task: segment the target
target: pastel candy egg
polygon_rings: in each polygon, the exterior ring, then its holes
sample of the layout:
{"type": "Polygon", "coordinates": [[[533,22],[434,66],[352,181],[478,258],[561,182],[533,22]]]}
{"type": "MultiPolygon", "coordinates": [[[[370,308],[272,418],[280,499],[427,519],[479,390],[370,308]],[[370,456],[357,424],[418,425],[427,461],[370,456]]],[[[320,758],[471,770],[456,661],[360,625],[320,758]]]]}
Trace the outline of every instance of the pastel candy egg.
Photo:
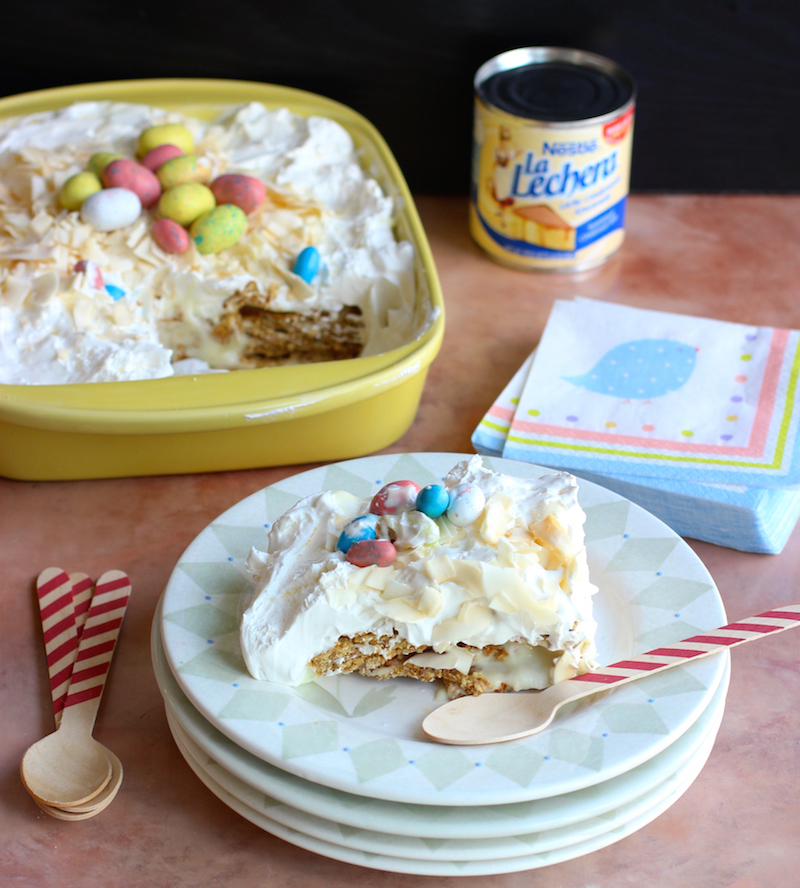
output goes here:
{"type": "Polygon", "coordinates": [[[316,275],[320,266],[320,255],[317,249],[313,245],[303,249],[296,259],[292,269],[293,273],[299,276],[309,284],[316,275]]]}
{"type": "Polygon", "coordinates": [[[156,175],[163,188],[166,189],[190,182],[199,182],[205,185],[210,180],[212,172],[211,162],[208,158],[191,154],[182,154],[166,161],[158,168],[156,175]]]}
{"type": "Polygon", "coordinates": [[[210,186],[218,204],[232,204],[241,208],[246,214],[250,214],[262,204],[266,197],[266,189],[264,184],[259,180],[252,177],[240,174],[225,174],[214,179],[210,186]]]}
{"type": "Polygon", "coordinates": [[[170,144],[178,147],[185,153],[191,153],[195,147],[192,135],[184,126],[177,124],[162,124],[150,127],[144,130],[139,137],[137,147],[137,156],[143,157],[154,148],[166,144],[170,144]]]}
{"type": "Polygon", "coordinates": [[[86,198],[102,189],[102,184],[97,176],[92,172],[85,171],[72,176],[64,182],[59,194],[59,202],[66,209],[72,211],[79,210],[86,198]]]}
{"type": "Polygon", "coordinates": [[[448,491],[442,485],[432,484],[421,489],[416,500],[415,508],[430,518],[434,519],[445,513],[450,503],[450,499],[448,491]]]}
{"type": "Polygon", "coordinates": [[[373,498],[370,505],[369,512],[376,515],[397,514],[411,510],[415,508],[416,500],[421,489],[418,483],[408,480],[400,480],[385,485],[373,498]]]}
{"type": "Polygon", "coordinates": [[[159,167],[168,161],[185,153],[178,146],[171,144],[164,144],[156,147],[147,152],[141,159],[141,164],[153,172],[157,171],[159,167]]]}
{"type": "Polygon", "coordinates": [[[90,284],[94,289],[101,290],[104,288],[104,280],[102,274],[96,264],[88,260],[80,260],[74,267],[74,274],[84,274],[90,284]]]}
{"type": "Polygon", "coordinates": [[[87,165],[89,170],[95,174],[100,179],[104,170],[110,162],[121,157],[119,154],[107,152],[102,152],[91,155],[87,165]]]}
{"type": "Polygon", "coordinates": [[[153,172],[132,160],[124,158],[112,160],[105,168],[102,175],[103,185],[107,188],[125,188],[135,193],[139,198],[143,207],[148,208],[154,204],[159,199],[161,192],[161,186],[153,172]]]}
{"type": "Polygon", "coordinates": [[[152,230],[152,236],[157,245],[167,253],[177,254],[185,252],[189,245],[189,236],[186,230],[174,220],[167,218],[162,218],[154,223],[152,230]]]}
{"type": "Polygon", "coordinates": [[[337,541],[337,549],[346,554],[354,543],[365,540],[375,539],[378,520],[378,516],[368,514],[354,519],[344,527],[337,541]]]}
{"type": "Polygon", "coordinates": [[[348,550],[345,557],[348,562],[358,567],[365,567],[369,566],[386,567],[392,564],[398,553],[390,540],[367,539],[353,543],[348,550]]]}
{"type": "Polygon", "coordinates": [[[216,204],[213,194],[208,187],[199,183],[185,183],[165,191],[159,201],[158,208],[161,215],[176,222],[181,225],[187,226],[214,208],[216,204]]]}
{"type": "Polygon", "coordinates": [[[452,524],[461,527],[465,527],[473,523],[481,514],[485,506],[485,497],[481,488],[468,484],[462,484],[450,491],[450,503],[446,511],[446,516],[452,524]]]}
{"type": "Polygon", "coordinates": [[[245,213],[238,207],[228,204],[218,206],[195,221],[191,226],[190,232],[195,242],[198,251],[202,254],[211,254],[220,252],[236,244],[246,229],[247,221],[245,213]]]}
{"type": "Polygon", "coordinates": [[[125,188],[114,187],[101,190],[87,197],[81,208],[81,220],[100,231],[111,231],[128,226],[138,219],[141,212],[142,206],[140,199],[135,193],[125,188]]]}

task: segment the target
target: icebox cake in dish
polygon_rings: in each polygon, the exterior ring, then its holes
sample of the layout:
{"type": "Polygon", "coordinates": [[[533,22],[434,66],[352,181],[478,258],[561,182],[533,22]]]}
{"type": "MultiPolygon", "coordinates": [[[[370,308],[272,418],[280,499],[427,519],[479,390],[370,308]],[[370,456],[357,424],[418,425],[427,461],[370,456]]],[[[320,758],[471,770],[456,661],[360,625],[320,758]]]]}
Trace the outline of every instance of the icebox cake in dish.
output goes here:
{"type": "Polygon", "coordinates": [[[62,108],[0,120],[0,384],[49,384],[154,379],[174,375],[333,360],[381,354],[418,338],[432,322],[431,306],[417,299],[414,246],[394,233],[398,204],[363,167],[352,137],[340,123],[321,115],[302,115],[253,101],[229,106],[210,122],[145,104],[100,100],[75,102],[62,108]],[[162,163],[139,140],[154,130],[164,131],[182,145],[158,143],[176,150],[162,163]],[[260,200],[243,203],[230,185],[233,179],[254,185],[260,200]]]}

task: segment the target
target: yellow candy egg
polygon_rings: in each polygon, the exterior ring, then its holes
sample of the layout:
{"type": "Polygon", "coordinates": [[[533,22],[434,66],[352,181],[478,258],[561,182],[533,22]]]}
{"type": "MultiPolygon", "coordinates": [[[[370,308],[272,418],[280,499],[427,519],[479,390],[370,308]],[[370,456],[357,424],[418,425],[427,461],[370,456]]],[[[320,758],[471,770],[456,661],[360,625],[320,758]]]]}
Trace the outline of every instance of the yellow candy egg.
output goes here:
{"type": "Polygon", "coordinates": [[[158,204],[158,208],[161,215],[185,226],[190,225],[201,216],[214,208],[216,203],[213,193],[207,186],[194,182],[188,182],[166,190],[162,195],[158,204]]]}
{"type": "Polygon", "coordinates": [[[102,152],[91,155],[87,165],[90,171],[100,178],[107,165],[113,160],[120,159],[122,155],[106,152],[102,152]]]}
{"type": "Polygon", "coordinates": [[[202,216],[193,223],[190,230],[191,235],[194,239],[198,252],[205,254],[217,253],[236,244],[246,229],[247,225],[247,217],[243,210],[236,206],[229,204],[224,204],[219,206],[202,216]]]}
{"type": "Polygon", "coordinates": [[[93,172],[85,171],[72,176],[63,185],[59,194],[59,202],[65,208],[71,211],[79,210],[86,198],[102,189],[102,184],[97,176],[93,172]]]}
{"type": "Polygon", "coordinates": [[[156,174],[164,190],[189,182],[198,182],[205,184],[209,182],[212,174],[212,165],[208,158],[196,155],[184,154],[170,159],[158,167],[156,174]]]}
{"type": "Polygon", "coordinates": [[[193,152],[194,144],[192,135],[184,126],[177,124],[162,124],[147,128],[141,134],[138,141],[137,150],[138,157],[142,157],[154,148],[164,144],[171,144],[177,146],[187,154],[193,152]]]}

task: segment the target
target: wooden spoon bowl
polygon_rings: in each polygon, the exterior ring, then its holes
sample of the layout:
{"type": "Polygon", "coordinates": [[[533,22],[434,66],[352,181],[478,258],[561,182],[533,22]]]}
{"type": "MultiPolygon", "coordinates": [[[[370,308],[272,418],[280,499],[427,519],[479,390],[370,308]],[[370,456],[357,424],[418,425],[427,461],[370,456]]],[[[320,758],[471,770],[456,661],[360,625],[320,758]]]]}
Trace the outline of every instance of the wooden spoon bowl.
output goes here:
{"type": "Polygon", "coordinates": [[[105,747],[91,736],[96,707],[94,699],[67,709],[58,730],[34,743],[23,756],[20,769],[23,782],[28,792],[36,799],[46,804],[61,807],[70,807],[88,802],[104,790],[112,778],[113,767],[105,747]]]}

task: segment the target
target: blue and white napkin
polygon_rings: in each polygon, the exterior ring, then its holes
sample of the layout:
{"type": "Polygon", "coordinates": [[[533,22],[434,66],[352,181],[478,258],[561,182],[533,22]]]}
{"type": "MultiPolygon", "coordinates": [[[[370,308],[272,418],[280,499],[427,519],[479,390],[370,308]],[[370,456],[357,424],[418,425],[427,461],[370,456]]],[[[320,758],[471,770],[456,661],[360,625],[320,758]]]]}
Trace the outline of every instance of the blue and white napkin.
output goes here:
{"type": "Polygon", "coordinates": [[[474,432],[472,442],[478,452],[566,469],[618,492],[653,512],[680,534],[748,551],[780,552],[800,515],[800,468],[796,388],[800,357],[800,334],[796,331],[757,327],[577,299],[556,302],[539,345],[507,385],[474,432]]]}

